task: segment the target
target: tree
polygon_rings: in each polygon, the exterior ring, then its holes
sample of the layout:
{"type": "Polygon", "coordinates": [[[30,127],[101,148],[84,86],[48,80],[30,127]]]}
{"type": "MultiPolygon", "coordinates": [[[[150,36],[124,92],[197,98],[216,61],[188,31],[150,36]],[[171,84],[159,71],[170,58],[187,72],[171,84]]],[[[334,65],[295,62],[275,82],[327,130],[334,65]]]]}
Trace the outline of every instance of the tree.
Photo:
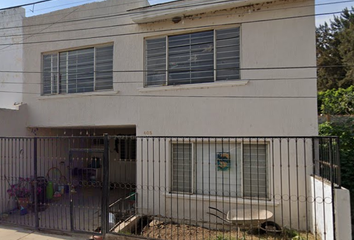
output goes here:
{"type": "Polygon", "coordinates": [[[318,90],[336,89],[340,87],[346,88],[354,84],[354,11],[354,7],[350,10],[344,9],[339,17],[334,17],[334,20],[327,24],[320,25],[316,30],[317,44],[317,54],[318,76],[318,90]]]}

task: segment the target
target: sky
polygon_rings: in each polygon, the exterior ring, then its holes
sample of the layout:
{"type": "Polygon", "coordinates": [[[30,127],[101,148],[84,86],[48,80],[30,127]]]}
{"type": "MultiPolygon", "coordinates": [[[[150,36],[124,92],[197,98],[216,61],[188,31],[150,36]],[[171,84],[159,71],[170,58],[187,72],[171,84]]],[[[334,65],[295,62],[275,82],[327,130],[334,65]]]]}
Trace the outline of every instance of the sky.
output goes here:
{"type": "MultiPolygon", "coordinates": [[[[56,0],[46,3],[42,3],[26,7],[26,16],[31,16],[45,13],[65,8],[67,8],[92,2],[101,1],[99,0],[56,0]]],[[[348,1],[350,0],[316,0],[316,14],[336,12],[340,12],[346,7],[351,8],[354,4],[354,0],[348,1]],[[328,3],[334,3],[336,4],[324,5],[320,5],[328,3]],[[342,2],[344,3],[337,3],[342,2]]],[[[3,8],[19,5],[35,2],[40,0],[0,0],[0,9],[3,8]]],[[[322,24],[326,21],[328,22],[333,17],[332,13],[331,15],[316,16],[316,25],[322,24]]],[[[156,4],[171,1],[172,0],[149,0],[150,4],[156,4]]]]}

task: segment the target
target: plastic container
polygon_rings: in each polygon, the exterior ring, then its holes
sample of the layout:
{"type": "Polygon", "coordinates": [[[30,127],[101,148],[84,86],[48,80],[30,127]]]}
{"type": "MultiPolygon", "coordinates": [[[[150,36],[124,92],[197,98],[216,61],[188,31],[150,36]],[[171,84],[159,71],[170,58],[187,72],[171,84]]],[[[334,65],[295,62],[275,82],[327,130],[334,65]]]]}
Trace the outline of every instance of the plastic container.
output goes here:
{"type": "Polygon", "coordinates": [[[48,200],[51,200],[53,197],[54,191],[53,187],[53,183],[50,181],[49,180],[46,188],[46,196],[48,200]]]}

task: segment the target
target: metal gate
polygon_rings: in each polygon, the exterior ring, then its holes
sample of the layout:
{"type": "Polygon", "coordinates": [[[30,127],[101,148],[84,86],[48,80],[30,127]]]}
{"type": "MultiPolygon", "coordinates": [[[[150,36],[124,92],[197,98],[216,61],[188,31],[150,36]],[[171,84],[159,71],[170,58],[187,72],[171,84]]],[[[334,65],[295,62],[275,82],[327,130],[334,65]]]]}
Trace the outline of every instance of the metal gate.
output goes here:
{"type": "Polygon", "coordinates": [[[31,227],[39,229],[51,229],[63,231],[70,231],[101,234],[103,225],[102,218],[106,219],[108,215],[106,210],[107,204],[107,192],[109,188],[107,174],[102,174],[108,171],[108,137],[38,137],[34,138],[4,138],[0,140],[1,180],[0,189],[1,193],[0,216],[1,222],[31,227]]]}
{"type": "MultiPolygon", "coordinates": [[[[309,239],[335,239],[336,225],[339,220],[334,207],[334,193],[341,187],[338,137],[328,137],[161,137],[105,136],[99,137],[44,137],[22,138],[0,138],[0,223],[8,223],[36,228],[99,234],[105,235],[106,233],[135,235],[139,237],[167,239],[198,238],[198,239],[237,238],[242,237],[261,238],[260,233],[246,231],[249,226],[245,219],[237,220],[245,228],[240,232],[227,222],[210,214],[211,208],[226,213],[233,209],[245,209],[250,206],[257,211],[264,210],[271,212],[270,220],[284,229],[288,228],[298,232],[298,236],[309,239]]],[[[247,220],[262,226],[260,219],[252,215],[253,219],[247,220]]]]}

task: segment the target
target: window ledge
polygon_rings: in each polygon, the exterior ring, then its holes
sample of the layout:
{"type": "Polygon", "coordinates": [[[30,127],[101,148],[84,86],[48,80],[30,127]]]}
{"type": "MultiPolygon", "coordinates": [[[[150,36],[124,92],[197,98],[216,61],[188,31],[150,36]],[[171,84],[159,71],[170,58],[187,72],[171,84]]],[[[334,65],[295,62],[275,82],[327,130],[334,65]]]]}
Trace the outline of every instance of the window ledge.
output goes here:
{"type": "Polygon", "coordinates": [[[70,98],[87,97],[94,96],[98,96],[115,95],[119,93],[119,91],[97,91],[99,92],[94,92],[78,93],[66,94],[48,95],[44,95],[39,97],[38,99],[41,100],[61,99],[70,98]]]}
{"type": "Polygon", "coordinates": [[[248,84],[250,80],[237,80],[233,81],[225,81],[206,83],[191,84],[164,86],[153,86],[139,89],[139,92],[147,92],[166,91],[180,90],[199,89],[204,89],[213,88],[224,87],[243,86],[248,84]]]}
{"type": "Polygon", "coordinates": [[[231,197],[225,197],[204,195],[195,195],[170,193],[165,193],[164,196],[168,198],[192,200],[216,202],[224,202],[232,204],[256,205],[261,206],[277,206],[280,204],[279,201],[263,200],[255,200],[239,198],[231,197]]]}

